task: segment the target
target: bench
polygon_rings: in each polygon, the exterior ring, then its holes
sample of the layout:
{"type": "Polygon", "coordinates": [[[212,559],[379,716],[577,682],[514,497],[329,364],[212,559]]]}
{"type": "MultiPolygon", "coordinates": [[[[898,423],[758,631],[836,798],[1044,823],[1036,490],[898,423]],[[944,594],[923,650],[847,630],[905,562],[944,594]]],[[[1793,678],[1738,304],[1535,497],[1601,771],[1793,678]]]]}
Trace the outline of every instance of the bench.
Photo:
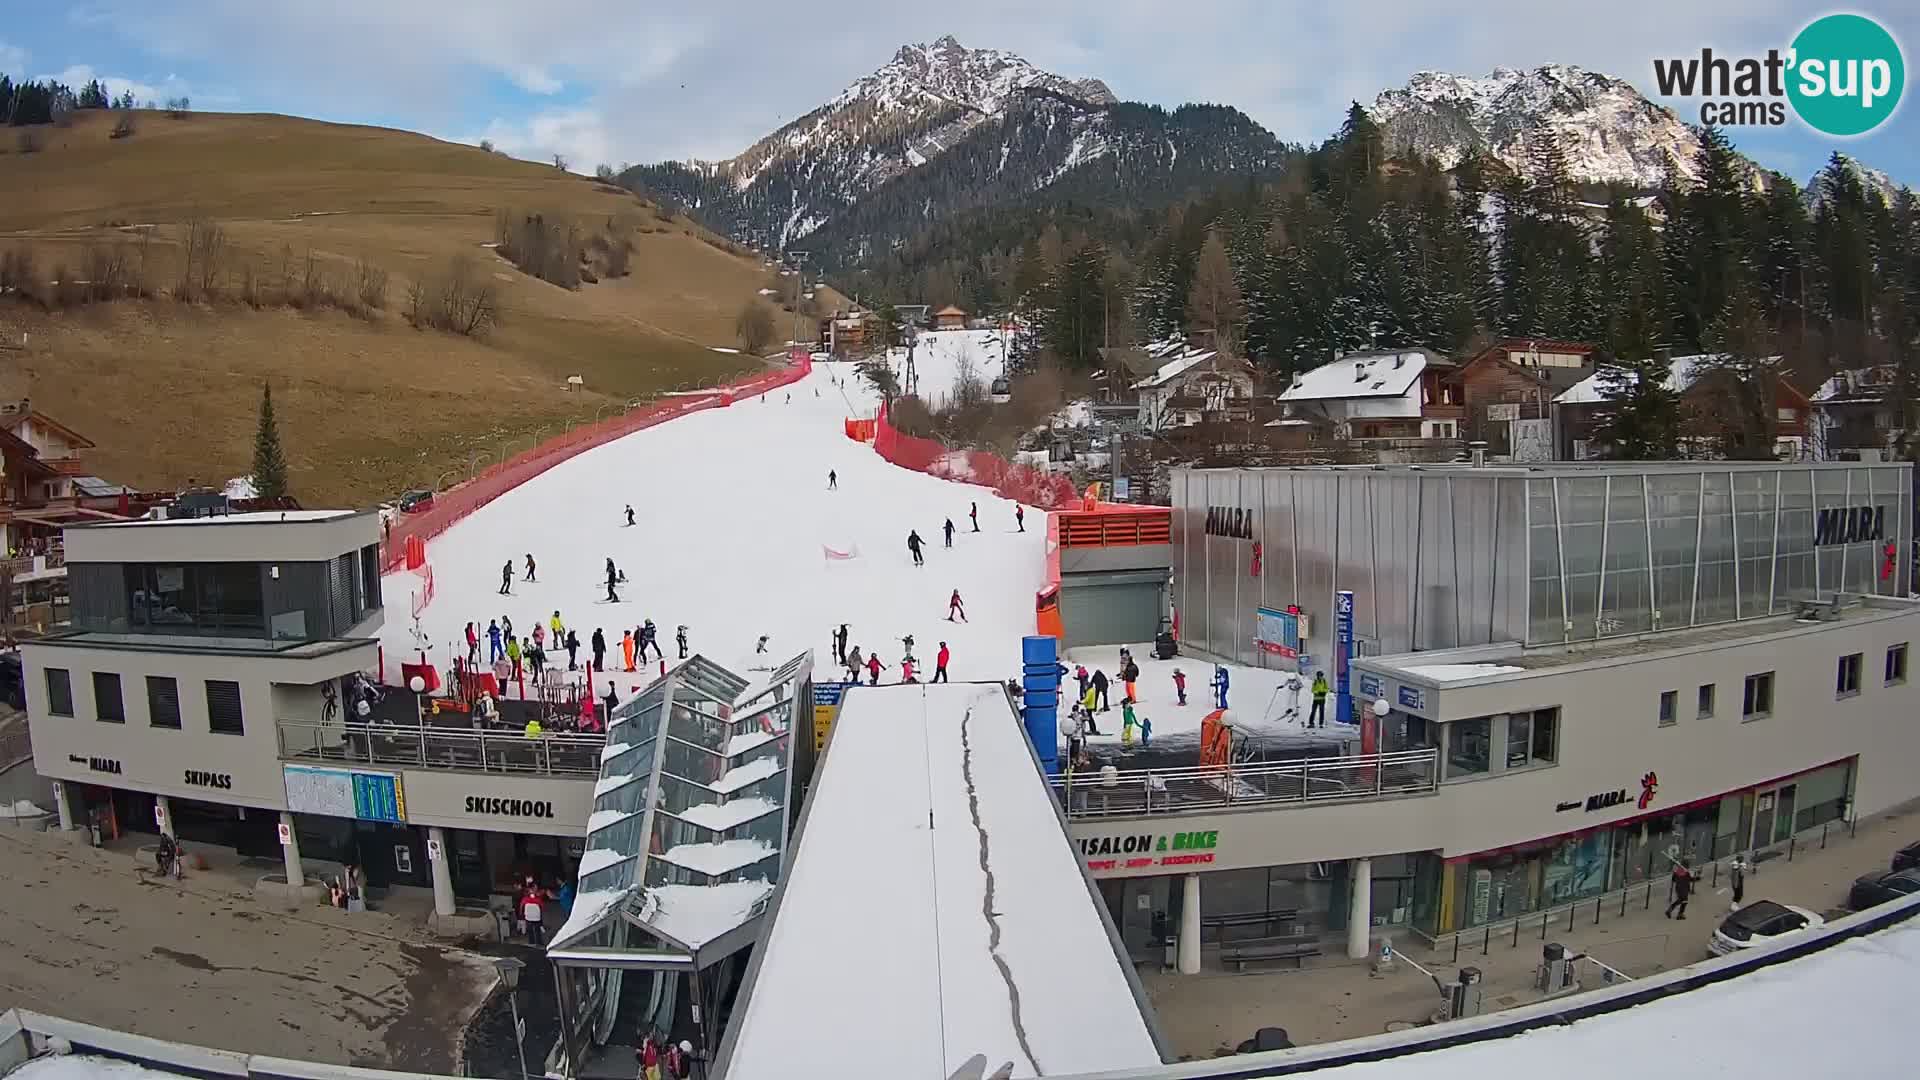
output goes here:
{"type": "MultiPolygon", "coordinates": [[[[1298,921],[1299,909],[1276,909],[1268,912],[1235,913],[1207,916],[1203,916],[1201,923],[1203,931],[1210,929],[1220,931],[1234,927],[1255,926],[1264,927],[1274,923],[1289,924],[1298,921]]],[[[1224,940],[1223,934],[1217,938],[1224,940]]]]}
{"type": "Polygon", "coordinates": [[[1306,958],[1322,955],[1318,943],[1306,942],[1255,941],[1221,949],[1220,962],[1233,964],[1236,971],[1244,972],[1248,963],[1278,960],[1293,960],[1297,968],[1303,967],[1306,958]]]}

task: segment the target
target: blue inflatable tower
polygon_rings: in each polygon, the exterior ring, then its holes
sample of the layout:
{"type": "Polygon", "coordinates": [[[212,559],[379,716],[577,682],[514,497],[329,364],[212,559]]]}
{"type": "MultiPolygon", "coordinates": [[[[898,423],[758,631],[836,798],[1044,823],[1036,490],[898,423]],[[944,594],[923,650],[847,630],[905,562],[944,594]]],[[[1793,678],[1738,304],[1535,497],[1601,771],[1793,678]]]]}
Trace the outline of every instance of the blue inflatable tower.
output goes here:
{"type": "Polygon", "coordinates": [[[1023,638],[1023,683],[1026,730],[1044,771],[1051,777],[1060,770],[1057,759],[1058,737],[1058,704],[1060,677],[1057,655],[1058,643],[1052,636],[1034,635],[1023,638]]]}

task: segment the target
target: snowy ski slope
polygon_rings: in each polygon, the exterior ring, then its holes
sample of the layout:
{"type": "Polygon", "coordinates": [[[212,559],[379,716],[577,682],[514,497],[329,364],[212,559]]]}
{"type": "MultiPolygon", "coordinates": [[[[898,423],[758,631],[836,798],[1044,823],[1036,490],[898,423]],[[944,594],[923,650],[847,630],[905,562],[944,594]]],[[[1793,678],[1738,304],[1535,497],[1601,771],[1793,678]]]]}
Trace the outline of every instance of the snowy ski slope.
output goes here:
{"type": "MultiPolygon", "coordinates": [[[[959,484],[893,466],[844,434],[844,417],[873,414],[875,402],[848,364],[817,364],[812,375],[786,392],[685,416],[581,454],[499,498],[427,544],[437,590],[420,626],[443,670],[468,621],[477,622],[484,643],[487,623],[506,614],[523,637],[557,611],[579,634],[584,658],[592,630],[605,630],[611,667],[623,630],[651,618],[671,659],[675,626],[687,624],[691,649],[742,671],[811,646],[822,678],[835,677],[829,633],[840,621],[849,623],[852,643],[881,652],[883,682],[899,681],[900,637],[912,633],[925,680],[941,639],[951,643],[953,679],[1006,679],[1020,674],[1019,639],[1034,630],[1034,596],[1044,577],[1045,514],[1028,507],[1028,532],[1016,534],[1013,504],[985,488],[959,484]],[[609,556],[629,575],[617,605],[605,602],[604,564],[609,556]],[[946,623],[948,595],[960,590],[971,623],[946,623]],[[905,542],[911,528],[926,541],[926,567],[914,567],[905,542]],[[502,563],[514,563],[513,594],[498,596],[502,563]],[[941,524],[950,516],[957,527],[954,550],[942,549],[941,524]],[[982,533],[968,532],[969,503],[978,502],[982,533]],[[537,560],[537,582],[521,581],[528,552],[537,560]],[[755,657],[755,640],[770,634],[768,655],[755,657]],[[624,507],[631,503],[639,523],[625,527],[624,507]],[[838,472],[839,490],[827,490],[829,469],[838,472]],[[829,560],[826,548],[858,556],[829,560]]],[[[404,603],[416,580],[405,570],[388,576],[383,586],[390,615],[383,636],[390,663],[418,652],[404,603]]],[[[621,698],[646,679],[617,673],[621,698]]]]}
{"type": "MultiPolygon", "coordinates": [[[[993,379],[1003,373],[1003,348],[1000,333],[990,330],[925,331],[918,335],[914,356],[914,393],[931,407],[939,407],[950,397],[958,381],[963,361],[971,363],[976,378],[981,382],[983,391],[989,390],[993,379]]],[[[904,381],[906,349],[890,349],[889,361],[904,381]]]]}

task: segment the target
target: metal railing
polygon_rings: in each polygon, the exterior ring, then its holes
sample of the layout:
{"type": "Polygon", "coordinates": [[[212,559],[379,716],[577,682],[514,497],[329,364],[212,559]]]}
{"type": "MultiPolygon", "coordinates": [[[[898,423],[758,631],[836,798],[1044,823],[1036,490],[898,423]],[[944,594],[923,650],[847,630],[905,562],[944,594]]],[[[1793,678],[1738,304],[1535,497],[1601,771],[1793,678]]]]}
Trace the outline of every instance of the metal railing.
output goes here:
{"type": "Polygon", "coordinates": [[[545,734],[529,738],[522,731],[469,729],[371,723],[330,723],[281,719],[277,723],[280,758],[291,761],[328,761],[370,765],[595,778],[599,774],[600,754],[607,742],[602,734],[545,734]]]}
{"type": "Polygon", "coordinates": [[[1216,767],[1194,767],[1121,771],[1107,777],[1096,771],[1066,774],[1049,781],[1071,817],[1138,816],[1226,806],[1306,804],[1428,794],[1438,789],[1438,750],[1424,749],[1369,755],[1312,758],[1216,767]]]}

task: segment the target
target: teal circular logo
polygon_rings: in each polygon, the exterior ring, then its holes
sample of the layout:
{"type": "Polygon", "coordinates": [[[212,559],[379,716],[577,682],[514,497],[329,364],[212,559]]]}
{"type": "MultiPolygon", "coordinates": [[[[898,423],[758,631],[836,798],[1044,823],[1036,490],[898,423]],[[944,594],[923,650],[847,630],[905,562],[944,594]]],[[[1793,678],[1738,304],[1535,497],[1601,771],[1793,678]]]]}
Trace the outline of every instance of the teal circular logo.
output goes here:
{"type": "Polygon", "coordinates": [[[1904,88],[1904,60],[1899,46],[1891,34],[1876,21],[1856,14],[1832,14],[1817,19],[1802,29],[1793,42],[1787,94],[1796,112],[1806,124],[1823,133],[1835,136],[1856,136],[1873,130],[1893,114],[1904,88]]]}

